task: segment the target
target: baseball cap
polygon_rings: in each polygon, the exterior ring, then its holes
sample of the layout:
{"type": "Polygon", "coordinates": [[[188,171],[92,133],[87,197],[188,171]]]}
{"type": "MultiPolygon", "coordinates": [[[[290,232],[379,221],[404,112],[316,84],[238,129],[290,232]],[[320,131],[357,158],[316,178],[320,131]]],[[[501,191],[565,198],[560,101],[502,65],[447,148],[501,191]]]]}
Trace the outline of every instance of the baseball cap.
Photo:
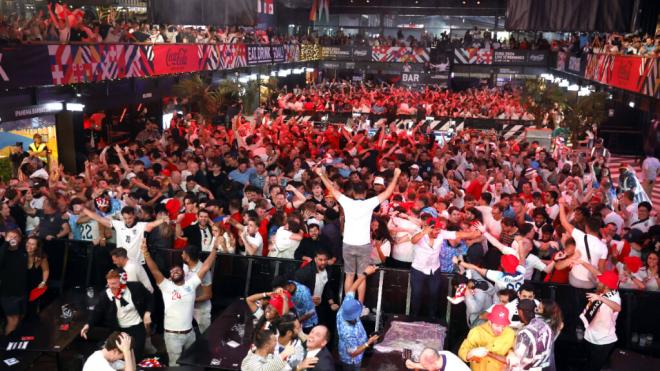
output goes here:
{"type": "Polygon", "coordinates": [[[640,257],[634,256],[627,256],[623,258],[623,262],[630,272],[635,273],[643,266],[643,263],[640,257]]]}
{"type": "Polygon", "coordinates": [[[510,323],[509,316],[509,312],[507,308],[502,304],[495,304],[492,309],[488,316],[488,320],[492,323],[497,325],[508,326],[510,323]]]}
{"type": "Polygon", "coordinates": [[[374,178],[374,180],[373,184],[376,185],[380,185],[385,186],[384,178],[382,177],[378,176],[374,178]]]}
{"type": "Polygon", "coordinates": [[[636,243],[638,244],[642,242],[644,238],[644,234],[641,230],[633,228],[629,232],[625,234],[624,239],[629,242],[632,243],[636,243]]]}
{"type": "Polygon", "coordinates": [[[500,263],[502,267],[506,273],[514,273],[519,264],[519,260],[515,255],[511,255],[510,254],[506,255],[502,255],[500,261],[501,259],[500,263]]]}
{"type": "Polygon", "coordinates": [[[357,320],[359,318],[362,311],[362,307],[361,303],[357,300],[349,297],[344,300],[341,307],[341,314],[344,320],[351,321],[357,320]]]}
{"type": "Polygon", "coordinates": [[[615,272],[611,271],[607,271],[602,274],[598,276],[598,280],[604,285],[610,289],[615,291],[618,287],[618,276],[615,272]]]}

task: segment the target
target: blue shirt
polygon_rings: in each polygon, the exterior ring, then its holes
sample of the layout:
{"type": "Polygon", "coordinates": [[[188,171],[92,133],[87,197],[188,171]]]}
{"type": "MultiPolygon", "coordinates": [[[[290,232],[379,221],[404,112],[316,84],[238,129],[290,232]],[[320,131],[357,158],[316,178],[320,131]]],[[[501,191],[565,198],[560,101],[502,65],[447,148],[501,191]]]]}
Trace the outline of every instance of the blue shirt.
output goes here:
{"type": "Polygon", "coordinates": [[[503,217],[507,218],[511,218],[515,219],[515,213],[510,205],[507,209],[502,212],[503,217]]]}
{"type": "MultiPolygon", "coordinates": [[[[351,357],[350,353],[356,350],[360,346],[366,343],[368,339],[367,334],[359,318],[354,325],[349,324],[342,316],[342,309],[340,308],[337,313],[337,332],[339,340],[338,346],[339,348],[339,356],[342,363],[353,365],[360,365],[362,360],[363,354],[360,354],[355,357],[351,357]]],[[[344,299],[342,306],[349,298],[355,300],[355,292],[349,292],[344,299]]]]}
{"type": "Polygon", "coordinates": [[[297,282],[292,281],[296,286],[296,290],[292,297],[296,313],[299,318],[306,314],[311,312],[313,313],[311,317],[304,321],[302,323],[303,328],[309,328],[314,326],[318,324],[318,319],[315,308],[309,288],[297,282]]]}
{"type": "Polygon", "coordinates": [[[243,184],[243,185],[247,185],[249,183],[250,177],[252,174],[256,173],[256,168],[249,168],[244,172],[240,172],[238,168],[232,171],[228,174],[228,178],[231,180],[239,182],[243,184]]]}
{"type": "Polygon", "coordinates": [[[454,270],[454,265],[451,259],[455,256],[467,255],[467,245],[462,241],[455,247],[451,246],[448,240],[443,240],[440,251],[440,271],[443,273],[452,273],[454,270]]]}

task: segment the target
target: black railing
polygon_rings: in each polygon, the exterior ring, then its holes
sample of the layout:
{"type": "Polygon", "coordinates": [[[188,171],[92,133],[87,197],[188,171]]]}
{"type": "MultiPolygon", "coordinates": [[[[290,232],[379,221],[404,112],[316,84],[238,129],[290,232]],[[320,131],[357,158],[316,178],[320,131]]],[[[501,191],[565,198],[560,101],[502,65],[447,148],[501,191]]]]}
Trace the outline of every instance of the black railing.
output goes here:
{"type": "MultiPolygon", "coordinates": [[[[265,257],[218,254],[213,276],[213,308],[223,308],[238,298],[257,292],[269,291],[273,280],[276,276],[293,274],[300,266],[302,261],[265,257]]],[[[105,286],[104,274],[113,267],[109,254],[113,246],[99,247],[85,241],[63,240],[46,241],[44,248],[48,254],[51,272],[50,288],[61,292],[72,287],[105,286]]],[[[629,290],[620,290],[622,301],[622,309],[617,321],[618,347],[656,354],[660,349],[660,321],[656,320],[656,308],[660,308],[660,292],[629,290]],[[633,334],[652,334],[655,343],[641,347],[632,342],[633,334]]],[[[364,305],[375,310],[373,319],[376,330],[382,328],[389,317],[410,315],[410,305],[411,291],[409,270],[384,268],[368,278],[364,305]]],[[[586,304],[586,290],[573,288],[569,285],[532,281],[528,281],[534,286],[537,298],[548,298],[557,301],[564,315],[565,325],[559,340],[569,343],[578,343],[576,329],[582,326],[578,316],[586,304]]],[[[439,320],[448,327],[448,348],[456,347],[463,338],[467,329],[464,304],[439,308],[442,314],[439,320]]],[[[161,258],[161,270],[181,262],[181,250],[161,249],[155,252],[161,258]]],[[[340,297],[343,287],[342,265],[328,266],[329,282],[340,297]]],[[[449,292],[440,292],[440,298],[453,294],[452,282],[455,275],[442,274],[449,292]]]]}

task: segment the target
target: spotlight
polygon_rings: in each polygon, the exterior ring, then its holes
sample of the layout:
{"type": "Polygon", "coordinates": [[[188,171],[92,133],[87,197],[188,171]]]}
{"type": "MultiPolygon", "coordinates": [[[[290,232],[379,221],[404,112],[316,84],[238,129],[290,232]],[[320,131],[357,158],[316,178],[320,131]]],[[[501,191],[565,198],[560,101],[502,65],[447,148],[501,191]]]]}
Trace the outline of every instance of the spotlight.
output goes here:
{"type": "Polygon", "coordinates": [[[631,101],[628,103],[629,107],[634,108],[635,106],[635,102],[631,101]]]}

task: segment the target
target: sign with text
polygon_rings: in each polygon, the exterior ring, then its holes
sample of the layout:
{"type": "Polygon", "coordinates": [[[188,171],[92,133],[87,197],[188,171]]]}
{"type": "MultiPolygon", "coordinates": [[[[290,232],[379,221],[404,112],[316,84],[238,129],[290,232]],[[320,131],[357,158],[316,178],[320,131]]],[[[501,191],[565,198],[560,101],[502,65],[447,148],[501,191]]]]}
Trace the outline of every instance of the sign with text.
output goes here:
{"type": "Polygon", "coordinates": [[[400,82],[402,85],[411,86],[421,85],[427,83],[427,74],[419,72],[402,72],[400,82]]]}
{"type": "Polygon", "coordinates": [[[349,46],[323,46],[321,49],[321,55],[324,60],[350,60],[352,57],[352,48],[349,46]]]}
{"type": "Polygon", "coordinates": [[[199,59],[196,45],[154,45],[154,71],[156,75],[164,74],[194,72],[199,71],[199,59]]]}
{"type": "Polygon", "coordinates": [[[266,45],[247,45],[247,64],[250,65],[265,64],[272,63],[273,59],[271,54],[271,50],[270,46],[266,45]]]}
{"type": "Polygon", "coordinates": [[[367,61],[371,60],[371,47],[367,46],[353,46],[352,49],[352,59],[358,61],[367,61]]]}
{"type": "Polygon", "coordinates": [[[271,48],[272,62],[275,63],[282,63],[286,61],[287,59],[287,54],[285,49],[283,45],[272,45],[271,48]]]}

